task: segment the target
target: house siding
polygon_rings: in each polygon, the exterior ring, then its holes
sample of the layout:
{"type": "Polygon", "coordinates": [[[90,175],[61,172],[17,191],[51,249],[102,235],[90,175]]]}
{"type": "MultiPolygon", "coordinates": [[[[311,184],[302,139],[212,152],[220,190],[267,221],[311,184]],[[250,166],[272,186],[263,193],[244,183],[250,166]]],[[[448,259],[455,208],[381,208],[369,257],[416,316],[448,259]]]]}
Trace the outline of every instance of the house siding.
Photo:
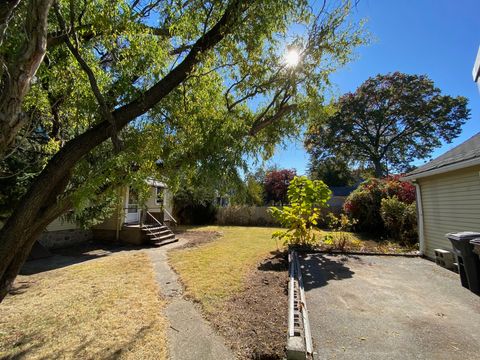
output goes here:
{"type": "Polygon", "coordinates": [[[89,240],[92,238],[92,232],[89,230],[82,229],[74,223],[59,217],[53,221],[46,227],[45,231],[41,234],[37,240],[45,247],[51,249],[66,247],[72,246],[89,240]]]}
{"type": "Polygon", "coordinates": [[[424,232],[425,248],[425,255],[432,259],[435,257],[434,250],[438,248],[451,250],[451,245],[445,234],[452,232],[467,231],[480,231],[480,166],[476,166],[416,180],[420,185],[423,209],[424,232]]]}
{"type": "Polygon", "coordinates": [[[47,226],[46,231],[50,231],[50,232],[54,231],[58,231],[75,230],[80,228],[74,223],[67,220],[63,219],[63,217],[58,217],[60,218],[57,218],[53,221],[47,226]]]}

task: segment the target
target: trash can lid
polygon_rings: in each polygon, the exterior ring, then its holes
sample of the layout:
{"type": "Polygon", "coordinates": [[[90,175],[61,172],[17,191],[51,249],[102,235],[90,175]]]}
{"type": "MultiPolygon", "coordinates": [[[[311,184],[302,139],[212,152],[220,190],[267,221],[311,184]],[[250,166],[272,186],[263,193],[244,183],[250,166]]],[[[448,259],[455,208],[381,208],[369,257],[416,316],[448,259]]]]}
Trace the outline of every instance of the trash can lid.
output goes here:
{"type": "Polygon", "coordinates": [[[480,238],[476,238],[472,240],[470,240],[470,244],[475,245],[476,245],[480,246],[480,238]]]}
{"type": "Polygon", "coordinates": [[[448,233],[445,235],[448,239],[459,240],[465,240],[469,239],[480,238],[480,233],[476,232],[469,231],[466,231],[462,232],[452,233],[448,233]]]}

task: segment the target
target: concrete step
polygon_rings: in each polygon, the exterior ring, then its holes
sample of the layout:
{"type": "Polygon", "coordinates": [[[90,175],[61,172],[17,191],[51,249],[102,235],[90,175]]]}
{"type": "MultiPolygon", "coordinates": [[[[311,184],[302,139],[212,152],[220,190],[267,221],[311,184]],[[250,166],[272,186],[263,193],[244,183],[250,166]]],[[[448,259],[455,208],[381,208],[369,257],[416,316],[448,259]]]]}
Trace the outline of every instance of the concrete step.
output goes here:
{"type": "Polygon", "coordinates": [[[156,242],[154,242],[153,245],[160,246],[166,245],[172,243],[176,242],[179,240],[176,238],[172,238],[167,240],[156,242]]]}
{"type": "Polygon", "coordinates": [[[149,234],[147,235],[155,237],[164,235],[173,233],[172,232],[172,231],[168,229],[164,229],[166,230],[157,231],[153,231],[147,233],[149,234]]]}
{"type": "Polygon", "coordinates": [[[165,235],[156,237],[151,237],[150,240],[152,242],[159,242],[170,239],[175,238],[175,235],[173,233],[165,235]]]}
{"type": "Polygon", "coordinates": [[[142,231],[150,232],[155,231],[157,231],[162,230],[160,231],[167,230],[171,230],[166,226],[162,226],[158,225],[154,226],[145,225],[142,227],[142,231]]]}

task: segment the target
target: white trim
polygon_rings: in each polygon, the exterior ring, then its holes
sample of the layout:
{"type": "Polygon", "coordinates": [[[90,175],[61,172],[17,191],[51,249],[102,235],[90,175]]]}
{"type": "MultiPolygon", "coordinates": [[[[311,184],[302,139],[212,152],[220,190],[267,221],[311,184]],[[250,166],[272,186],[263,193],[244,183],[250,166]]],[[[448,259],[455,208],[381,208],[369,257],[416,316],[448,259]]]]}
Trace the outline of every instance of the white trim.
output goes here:
{"type": "Polygon", "coordinates": [[[130,187],[127,187],[126,195],[125,210],[125,216],[124,223],[129,224],[134,223],[138,223],[140,220],[140,209],[138,205],[139,204],[129,204],[130,192],[130,187]],[[136,205],[136,212],[129,212],[129,206],[132,205],[136,205]]]}
{"type": "Polygon", "coordinates": [[[148,185],[152,186],[159,187],[167,188],[166,184],[160,181],[156,180],[152,178],[150,178],[145,181],[148,185]]]}
{"type": "Polygon", "coordinates": [[[425,253],[426,247],[424,235],[424,227],[423,208],[421,192],[420,184],[416,183],[414,183],[416,190],[417,215],[418,228],[419,244],[419,249],[420,255],[424,255],[425,253]]]}
{"type": "Polygon", "coordinates": [[[430,170],[416,174],[408,175],[402,178],[404,180],[413,180],[440,174],[469,167],[472,166],[480,165],[480,157],[476,158],[449,165],[444,166],[439,168],[435,168],[430,170]]]}

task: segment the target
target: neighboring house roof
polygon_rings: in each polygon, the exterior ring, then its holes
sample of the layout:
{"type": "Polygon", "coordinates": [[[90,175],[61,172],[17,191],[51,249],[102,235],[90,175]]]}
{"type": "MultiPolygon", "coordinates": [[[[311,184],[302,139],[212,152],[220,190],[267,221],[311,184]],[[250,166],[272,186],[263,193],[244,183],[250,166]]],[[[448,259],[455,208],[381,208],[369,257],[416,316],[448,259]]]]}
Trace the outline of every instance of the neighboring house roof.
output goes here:
{"type": "Polygon", "coordinates": [[[359,186],[357,184],[356,186],[352,186],[334,187],[330,187],[330,189],[332,192],[332,196],[347,196],[352,192],[359,186]]]}
{"type": "Polygon", "coordinates": [[[430,176],[441,173],[464,168],[480,164],[480,133],[477,133],[476,135],[440,156],[434,159],[422,166],[410,172],[404,176],[404,179],[409,180],[430,176]]]}

